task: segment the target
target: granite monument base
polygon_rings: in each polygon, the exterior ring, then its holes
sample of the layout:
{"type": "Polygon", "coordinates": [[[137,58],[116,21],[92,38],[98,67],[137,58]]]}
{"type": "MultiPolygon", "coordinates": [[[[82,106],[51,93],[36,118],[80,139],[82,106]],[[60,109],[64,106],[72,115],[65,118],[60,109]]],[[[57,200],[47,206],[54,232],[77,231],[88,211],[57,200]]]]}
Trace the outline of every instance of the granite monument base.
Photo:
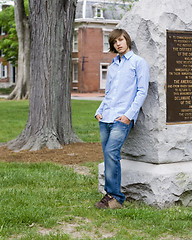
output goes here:
{"type": "MultiPolygon", "coordinates": [[[[177,205],[192,206],[192,162],[186,162],[163,164],[153,164],[149,163],[126,160],[121,159],[122,179],[121,181],[122,185],[122,191],[125,195],[127,200],[134,200],[146,203],[148,205],[162,208],[177,205]]],[[[105,193],[104,188],[104,162],[99,165],[99,191],[105,193]]]]}

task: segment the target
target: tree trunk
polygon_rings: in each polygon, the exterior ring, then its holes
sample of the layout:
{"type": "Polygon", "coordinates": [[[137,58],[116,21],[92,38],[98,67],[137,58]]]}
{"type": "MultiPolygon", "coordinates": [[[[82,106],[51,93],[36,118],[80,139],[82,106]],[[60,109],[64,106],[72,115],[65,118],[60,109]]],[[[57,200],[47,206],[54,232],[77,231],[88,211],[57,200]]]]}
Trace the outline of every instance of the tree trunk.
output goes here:
{"type": "Polygon", "coordinates": [[[30,36],[29,21],[27,16],[26,15],[24,5],[24,0],[14,0],[15,18],[16,27],[19,45],[18,60],[18,71],[16,85],[12,93],[10,94],[8,98],[11,99],[17,99],[17,100],[21,99],[28,98],[29,92],[30,71],[30,36]]]}
{"type": "Polygon", "coordinates": [[[42,1],[36,0],[29,0],[31,39],[30,82],[30,90],[29,115],[27,125],[19,137],[9,143],[9,147],[13,149],[26,149],[37,150],[46,145],[49,149],[57,148],[61,148],[63,144],[80,141],[74,132],[72,127],[71,108],[71,59],[72,39],[74,16],[75,16],[76,0],[46,0],[42,1]]]}

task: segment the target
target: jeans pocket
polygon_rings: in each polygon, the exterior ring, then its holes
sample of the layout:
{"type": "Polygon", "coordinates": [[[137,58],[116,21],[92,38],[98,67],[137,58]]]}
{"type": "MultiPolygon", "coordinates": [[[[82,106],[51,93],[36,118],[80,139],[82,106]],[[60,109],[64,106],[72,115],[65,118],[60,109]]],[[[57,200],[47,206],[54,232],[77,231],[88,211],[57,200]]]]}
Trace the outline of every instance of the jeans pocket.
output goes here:
{"type": "Polygon", "coordinates": [[[123,125],[128,127],[130,125],[128,124],[127,124],[119,120],[117,122],[123,125]]]}

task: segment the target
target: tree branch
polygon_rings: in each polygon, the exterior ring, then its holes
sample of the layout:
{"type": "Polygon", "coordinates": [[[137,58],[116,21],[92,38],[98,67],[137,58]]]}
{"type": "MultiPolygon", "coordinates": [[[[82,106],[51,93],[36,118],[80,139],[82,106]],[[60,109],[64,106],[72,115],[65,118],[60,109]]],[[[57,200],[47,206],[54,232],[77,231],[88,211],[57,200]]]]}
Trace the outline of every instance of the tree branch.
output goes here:
{"type": "Polygon", "coordinates": [[[24,30],[25,26],[24,27],[24,22],[27,18],[27,16],[25,10],[24,4],[24,0],[14,0],[15,15],[15,19],[16,27],[18,38],[23,37],[24,30]]]}

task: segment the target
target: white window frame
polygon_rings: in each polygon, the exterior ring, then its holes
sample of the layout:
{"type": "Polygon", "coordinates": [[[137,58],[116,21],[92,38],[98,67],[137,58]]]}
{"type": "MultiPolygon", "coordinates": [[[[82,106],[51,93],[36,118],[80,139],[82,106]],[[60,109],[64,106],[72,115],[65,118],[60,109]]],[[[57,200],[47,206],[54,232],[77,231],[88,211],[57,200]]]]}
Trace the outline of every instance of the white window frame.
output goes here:
{"type": "Polygon", "coordinates": [[[96,17],[99,18],[103,18],[103,10],[100,8],[96,8],[96,17]]]}
{"type": "Polygon", "coordinates": [[[0,52],[0,57],[4,57],[5,56],[3,52],[3,49],[1,49],[0,52]]]}
{"type": "Polygon", "coordinates": [[[104,30],[103,35],[103,52],[109,52],[109,48],[110,46],[108,40],[109,32],[105,32],[104,30]]]}
{"type": "Polygon", "coordinates": [[[78,59],[72,59],[72,83],[78,83],[78,59]]]}
{"type": "Polygon", "coordinates": [[[1,29],[0,35],[2,36],[6,35],[6,31],[5,33],[2,26],[1,29]]]}
{"type": "Polygon", "coordinates": [[[15,79],[16,81],[15,76],[15,69],[14,71],[15,67],[10,63],[9,64],[9,78],[11,83],[15,83],[15,79]]]}
{"type": "Polygon", "coordinates": [[[73,34],[73,52],[78,52],[78,32],[76,29],[73,34]]]}
{"type": "Polygon", "coordinates": [[[5,65],[1,63],[0,66],[0,78],[2,79],[7,78],[7,65],[5,65]]]}
{"type": "Polygon", "coordinates": [[[100,63],[100,89],[105,89],[106,88],[107,76],[108,67],[110,64],[108,63],[100,63]],[[106,79],[103,79],[103,72],[106,72],[106,79]],[[104,70],[103,66],[106,66],[107,68],[105,69],[104,70]]]}
{"type": "Polygon", "coordinates": [[[103,18],[103,5],[96,3],[98,4],[94,4],[93,6],[94,14],[94,18],[103,18]]]}

